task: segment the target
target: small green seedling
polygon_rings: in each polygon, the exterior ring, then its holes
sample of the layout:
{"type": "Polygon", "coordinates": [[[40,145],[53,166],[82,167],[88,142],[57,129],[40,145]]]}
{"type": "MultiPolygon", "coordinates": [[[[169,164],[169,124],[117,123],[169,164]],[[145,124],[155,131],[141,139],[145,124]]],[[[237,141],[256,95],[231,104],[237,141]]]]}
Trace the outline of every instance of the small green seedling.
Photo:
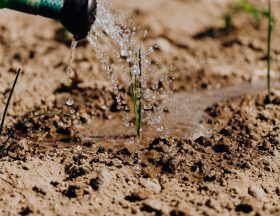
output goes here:
{"type": "Polygon", "coordinates": [[[269,13],[267,9],[258,8],[258,7],[251,3],[247,0],[240,0],[235,4],[234,4],[224,16],[224,28],[226,32],[230,32],[232,28],[232,21],[235,16],[241,13],[245,13],[250,15],[253,19],[255,25],[258,26],[260,22],[263,17],[269,17],[269,13]]]}
{"type": "Polygon", "coordinates": [[[137,132],[137,136],[140,138],[141,138],[142,126],[142,83],[141,79],[142,75],[142,57],[141,50],[140,48],[137,54],[138,59],[139,75],[135,75],[131,73],[133,72],[130,73],[131,83],[131,92],[133,103],[134,112],[135,120],[135,127],[137,132]]]}
{"type": "Polygon", "coordinates": [[[137,133],[138,137],[141,137],[142,127],[142,96],[143,98],[142,91],[142,83],[141,79],[142,75],[142,62],[141,49],[139,49],[138,56],[139,63],[139,67],[140,73],[138,81],[138,86],[140,93],[139,91],[139,95],[138,102],[139,100],[138,111],[138,118],[137,133]]]}
{"type": "Polygon", "coordinates": [[[267,63],[267,94],[266,101],[267,103],[271,103],[271,36],[274,24],[274,19],[272,14],[271,1],[272,0],[268,0],[268,9],[261,9],[257,7],[253,4],[251,3],[247,0],[239,0],[239,2],[231,7],[231,9],[225,14],[224,19],[225,24],[224,28],[226,32],[230,32],[232,28],[232,21],[233,17],[242,12],[248,14],[252,16],[255,24],[258,26],[262,18],[267,18],[268,22],[267,35],[267,55],[266,59],[267,63]]]}

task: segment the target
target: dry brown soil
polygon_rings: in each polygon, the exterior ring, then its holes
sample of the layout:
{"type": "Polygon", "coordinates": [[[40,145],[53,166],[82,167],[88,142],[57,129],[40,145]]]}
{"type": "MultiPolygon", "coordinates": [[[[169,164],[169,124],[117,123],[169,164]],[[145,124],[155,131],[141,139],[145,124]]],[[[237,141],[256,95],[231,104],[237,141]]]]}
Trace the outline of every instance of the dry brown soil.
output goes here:
{"type": "MultiPolygon", "coordinates": [[[[1,138],[2,143],[11,128],[15,131],[9,147],[0,161],[0,215],[168,215],[172,216],[195,215],[280,215],[280,94],[279,81],[280,59],[280,1],[272,1],[276,24],[273,34],[272,51],[273,79],[275,84],[273,90],[273,103],[265,104],[266,20],[262,20],[258,27],[254,26],[250,16],[241,13],[234,20],[234,27],[228,35],[223,29],[223,16],[231,1],[213,0],[117,0],[117,7],[131,15],[134,25],[141,26],[141,31],[148,30],[148,35],[142,42],[148,46],[158,45],[155,55],[161,58],[160,68],[172,64],[173,89],[174,95],[168,112],[162,114],[169,131],[169,136],[164,137],[145,129],[142,140],[132,144],[133,133],[128,133],[121,120],[121,114],[117,111],[114,96],[109,82],[98,61],[96,54],[86,42],[80,43],[73,66],[79,75],[79,82],[69,85],[65,71],[70,52],[70,41],[63,33],[60,24],[54,21],[6,10],[0,10],[0,99],[2,112],[17,69],[22,67],[23,71],[19,79],[7,117],[7,128],[1,138]],[[34,114],[52,111],[68,111],[64,101],[71,96],[75,99],[74,107],[95,134],[84,139],[84,133],[89,131],[88,127],[75,125],[72,118],[65,116],[44,116],[22,125],[22,120],[34,114]]],[[[254,1],[263,7],[266,1],[254,1]]]]}

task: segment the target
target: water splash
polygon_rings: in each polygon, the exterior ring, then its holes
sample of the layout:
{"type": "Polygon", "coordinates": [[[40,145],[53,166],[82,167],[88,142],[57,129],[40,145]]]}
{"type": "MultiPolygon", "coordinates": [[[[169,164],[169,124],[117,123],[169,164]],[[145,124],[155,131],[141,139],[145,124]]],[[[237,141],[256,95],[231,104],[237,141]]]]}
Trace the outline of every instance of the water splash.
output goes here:
{"type": "Polygon", "coordinates": [[[75,101],[71,98],[70,98],[66,100],[66,105],[70,107],[71,106],[73,106],[74,102],[75,101]]]}
{"type": "MultiPolygon", "coordinates": [[[[165,71],[160,71],[152,61],[150,57],[155,51],[153,47],[146,48],[137,40],[136,33],[137,28],[129,28],[125,25],[127,18],[119,15],[123,13],[117,11],[112,4],[111,1],[106,0],[104,1],[99,1],[97,7],[96,21],[92,27],[87,38],[89,43],[94,49],[102,66],[107,73],[109,78],[112,83],[113,91],[116,96],[118,104],[117,108],[123,111],[124,115],[123,117],[124,125],[129,127],[133,125],[132,117],[129,113],[132,108],[129,107],[131,103],[130,90],[130,86],[135,76],[139,77],[143,88],[136,87],[136,97],[140,98],[142,91],[144,102],[143,107],[144,121],[148,122],[150,127],[154,127],[156,132],[157,131],[162,134],[164,128],[159,120],[163,107],[159,106],[158,104],[163,94],[164,90],[163,84],[168,80],[165,71]],[[141,63],[143,74],[140,75],[139,56],[138,55],[140,49],[141,51],[141,63]],[[160,114],[152,115],[157,112],[160,114]],[[122,90],[124,86],[126,90],[122,90]],[[124,83],[125,79],[126,86],[124,83]]],[[[143,37],[147,36],[146,30],[143,37]]]]}

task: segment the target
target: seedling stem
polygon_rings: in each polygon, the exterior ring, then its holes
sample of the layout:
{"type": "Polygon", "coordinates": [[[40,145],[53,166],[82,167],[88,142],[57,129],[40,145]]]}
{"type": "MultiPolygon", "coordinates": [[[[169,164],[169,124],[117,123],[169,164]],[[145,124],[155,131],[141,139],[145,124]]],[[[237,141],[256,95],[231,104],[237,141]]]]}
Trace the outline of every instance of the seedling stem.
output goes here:
{"type": "Polygon", "coordinates": [[[273,25],[272,15],[271,8],[271,0],[269,0],[268,3],[268,29],[267,46],[267,92],[267,102],[270,103],[271,103],[271,36],[273,25]]]}
{"type": "Polygon", "coordinates": [[[130,73],[131,83],[131,93],[133,102],[133,106],[135,119],[135,127],[137,132],[137,136],[140,138],[141,138],[142,126],[142,83],[141,79],[142,73],[142,62],[141,49],[139,49],[138,53],[136,53],[138,59],[139,75],[130,73]]]}
{"type": "Polygon", "coordinates": [[[142,84],[141,80],[142,72],[142,64],[141,49],[139,49],[138,55],[139,63],[139,67],[140,73],[138,81],[139,89],[139,98],[138,115],[138,122],[137,133],[138,137],[142,138],[141,137],[142,127],[142,84]]]}

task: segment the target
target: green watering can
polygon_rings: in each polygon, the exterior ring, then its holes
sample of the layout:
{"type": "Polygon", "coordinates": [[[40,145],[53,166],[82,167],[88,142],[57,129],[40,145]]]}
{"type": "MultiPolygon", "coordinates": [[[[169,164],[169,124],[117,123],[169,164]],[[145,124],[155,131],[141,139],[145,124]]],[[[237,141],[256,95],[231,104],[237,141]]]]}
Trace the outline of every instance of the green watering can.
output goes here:
{"type": "Polygon", "coordinates": [[[84,39],[87,35],[91,27],[95,20],[96,12],[97,5],[96,0],[0,0],[0,8],[7,8],[31,14],[38,15],[46,17],[60,21],[65,28],[73,34],[76,40],[84,39]]]}

